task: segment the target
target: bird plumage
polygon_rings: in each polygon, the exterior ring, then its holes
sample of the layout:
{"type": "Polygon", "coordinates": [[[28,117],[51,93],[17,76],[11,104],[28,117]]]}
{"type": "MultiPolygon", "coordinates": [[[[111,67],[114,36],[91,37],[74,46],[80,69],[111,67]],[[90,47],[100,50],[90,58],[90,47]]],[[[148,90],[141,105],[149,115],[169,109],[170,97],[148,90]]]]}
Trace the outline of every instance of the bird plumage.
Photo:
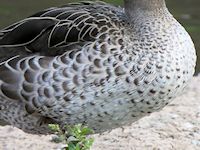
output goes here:
{"type": "Polygon", "coordinates": [[[170,14],[167,10],[160,10],[161,16],[147,15],[141,18],[129,18],[122,8],[112,6],[103,2],[82,2],[64,5],[63,7],[56,7],[47,9],[37,13],[0,31],[0,119],[4,120],[28,132],[35,133],[48,133],[47,123],[70,124],[74,124],[79,123],[86,124],[99,132],[129,124],[150,113],[161,109],[167,104],[185,87],[186,83],[193,75],[195,63],[195,52],[193,44],[190,38],[183,28],[170,14]]]}

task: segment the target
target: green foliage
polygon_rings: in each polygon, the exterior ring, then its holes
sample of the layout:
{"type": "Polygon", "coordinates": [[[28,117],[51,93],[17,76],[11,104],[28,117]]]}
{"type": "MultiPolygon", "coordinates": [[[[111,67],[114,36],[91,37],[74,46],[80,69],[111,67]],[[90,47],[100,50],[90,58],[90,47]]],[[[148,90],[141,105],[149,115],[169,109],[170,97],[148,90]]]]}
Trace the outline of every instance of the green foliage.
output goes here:
{"type": "Polygon", "coordinates": [[[57,137],[53,139],[53,142],[59,143],[61,142],[66,144],[66,147],[62,150],[89,150],[91,147],[94,141],[94,139],[92,138],[87,138],[87,135],[93,133],[93,130],[85,126],[80,125],[80,124],[73,126],[66,126],[61,130],[60,126],[56,124],[49,124],[49,128],[57,135],[57,137]]]}

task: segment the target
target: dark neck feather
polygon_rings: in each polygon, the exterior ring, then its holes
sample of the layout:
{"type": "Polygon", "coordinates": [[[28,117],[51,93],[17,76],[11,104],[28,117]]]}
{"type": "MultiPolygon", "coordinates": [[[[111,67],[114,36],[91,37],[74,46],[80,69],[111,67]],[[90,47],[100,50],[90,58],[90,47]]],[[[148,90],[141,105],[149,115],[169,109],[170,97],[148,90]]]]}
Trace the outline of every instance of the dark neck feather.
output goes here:
{"type": "Polygon", "coordinates": [[[166,7],[165,2],[165,0],[124,0],[125,8],[138,9],[139,7],[139,9],[151,11],[151,10],[160,9],[166,7]]]}
{"type": "Polygon", "coordinates": [[[166,7],[165,0],[124,0],[124,4],[125,10],[127,14],[127,15],[132,16],[133,16],[133,14],[139,11],[147,12],[151,11],[151,12],[159,10],[166,10],[166,7]]]}

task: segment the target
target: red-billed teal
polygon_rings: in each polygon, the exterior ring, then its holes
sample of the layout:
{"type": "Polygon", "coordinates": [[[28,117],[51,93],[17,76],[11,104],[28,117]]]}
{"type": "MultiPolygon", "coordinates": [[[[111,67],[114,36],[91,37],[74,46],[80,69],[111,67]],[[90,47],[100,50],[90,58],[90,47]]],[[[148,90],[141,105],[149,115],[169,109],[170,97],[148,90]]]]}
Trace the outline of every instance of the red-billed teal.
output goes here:
{"type": "Polygon", "coordinates": [[[56,123],[63,125],[85,124],[94,129],[96,133],[101,132],[133,123],[142,117],[161,109],[166,105],[183,90],[187,83],[193,76],[196,58],[194,45],[190,37],[183,27],[175,20],[166,7],[164,0],[124,0],[124,4],[125,8],[116,7],[102,2],[83,2],[68,4],[62,7],[56,7],[47,9],[39,12],[27,18],[0,30],[0,119],[27,132],[34,133],[48,133],[47,123],[56,123]]]}

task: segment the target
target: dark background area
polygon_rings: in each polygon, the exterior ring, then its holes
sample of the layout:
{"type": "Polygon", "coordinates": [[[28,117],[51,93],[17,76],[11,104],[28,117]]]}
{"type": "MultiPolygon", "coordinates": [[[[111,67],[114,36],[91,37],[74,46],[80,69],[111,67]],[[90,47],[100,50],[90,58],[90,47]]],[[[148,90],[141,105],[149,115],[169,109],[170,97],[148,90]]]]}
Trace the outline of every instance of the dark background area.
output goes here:
{"type": "MultiPolygon", "coordinates": [[[[69,2],[74,2],[78,0],[0,0],[0,28],[2,28],[8,25],[26,17],[38,11],[49,7],[60,6],[65,4],[69,2]]],[[[171,12],[175,17],[186,29],[190,34],[195,44],[198,56],[200,57],[200,0],[166,0],[167,2],[168,7],[171,12]]],[[[104,1],[115,4],[116,5],[123,5],[123,1],[121,0],[104,0],[104,1]]],[[[200,72],[200,60],[198,60],[196,69],[196,73],[200,72]]]]}

